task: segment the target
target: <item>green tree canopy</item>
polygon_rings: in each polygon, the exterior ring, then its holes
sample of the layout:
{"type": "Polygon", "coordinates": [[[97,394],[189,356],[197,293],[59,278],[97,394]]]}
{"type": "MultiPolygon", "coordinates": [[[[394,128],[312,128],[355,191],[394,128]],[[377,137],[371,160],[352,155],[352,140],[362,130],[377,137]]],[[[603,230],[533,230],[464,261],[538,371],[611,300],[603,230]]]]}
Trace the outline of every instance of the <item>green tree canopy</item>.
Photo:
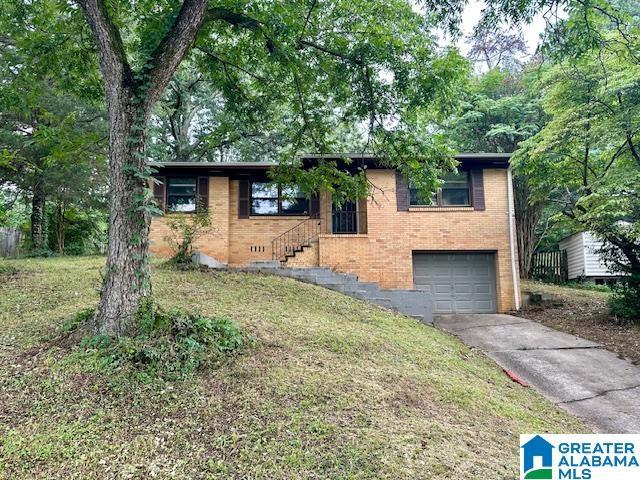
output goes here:
{"type": "Polygon", "coordinates": [[[462,151],[477,152],[497,152],[510,153],[516,150],[520,142],[529,138],[540,130],[546,121],[539,98],[531,93],[530,85],[537,72],[535,67],[527,74],[494,69],[474,78],[458,113],[450,117],[445,125],[445,130],[450,137],[456,148],[462,151]]]}
{"type": "MultiPolygon", "coordinates": [[[[95,64],[99,61],[109,118],[110,214],[110,243],[106,277],[94,325],[98,332],[120,334],[128,330],[140,301],[150,294],[147,254],[150,215],[154,210],[148,186],[147,140],[152,114],[177,69],[186,60],[241,126],[257,125],[263,131],[274,131],[270,113],[285,105],[284,117],[274,117],[287,146],[279,155],[281,167],[276,172],[281,181],[299,183],[307,193],[329,187],[347,197],[363,196],[367,191],[363,175],[346,175],[330,162],[323,162],[311,171],[300,170],[296,154],[302,151],[329,152],[336,148],[335,131],[356,125],[364,131],[363,148],[378,155],[382,164],[402,170],[419,188],[433,189],[439,175],[455,165],[446,142],[425,120],[444,116],[459,98],[459,85],[467,76],[468,64],[455,50],[439,48],[432,32],[443,26],[450,29],[458,22],[465,2],[432,0],[417,3],[406,0],[303,0],[255,2],[225,0],[217,2],[202,0],[135,2],[120,0],[4,0],[2,10],[18,18],[19,41],[10,46],[21,55],[63,79],[70,88],[88,95],[94,85],[95,64]]],[[[517,19],[528,18],[543,2],[488,0],[487,12],[501,11],[517,19]]]]}
{"type": "Polygon", "coordinates": [[[539,199],[549,199],[575,227],[593,231],[618,253],[611,257],[616,268],[638,276],[640,272],[640,237],[638,227],[640,168],[640,72],[637,20],[618,12],[619,17],[611,17],[613,9],[602,12],[585,11],[579,4],[567,20],[557,27],[562,34],[547,47],[553,49],[555,61],[539,81],[538,90],[543,96],[544,108],[550,119],[546,126],[526,143],[516,156],[517,165],[532,178],[533,196],[539,199]],[[573,54],[569,54],[569,41],[574,43],[573,54]]]}

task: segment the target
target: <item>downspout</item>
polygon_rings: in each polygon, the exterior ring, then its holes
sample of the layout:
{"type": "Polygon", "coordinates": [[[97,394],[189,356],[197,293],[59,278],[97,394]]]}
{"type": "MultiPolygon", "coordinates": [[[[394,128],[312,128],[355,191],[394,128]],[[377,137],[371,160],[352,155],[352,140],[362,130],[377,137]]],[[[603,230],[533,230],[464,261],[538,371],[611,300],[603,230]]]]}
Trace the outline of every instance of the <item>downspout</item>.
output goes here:
{"type": "Polygon", "coordinates": [[[507,170],[508,215],[508,222],[511,263],[512,277],[514,292],[515,309],[520,310],[519,285],[519,281],[516,264],[517,260],[514,233],[514,202],[513,183],[511,167],[509,166],[507,170]]]}

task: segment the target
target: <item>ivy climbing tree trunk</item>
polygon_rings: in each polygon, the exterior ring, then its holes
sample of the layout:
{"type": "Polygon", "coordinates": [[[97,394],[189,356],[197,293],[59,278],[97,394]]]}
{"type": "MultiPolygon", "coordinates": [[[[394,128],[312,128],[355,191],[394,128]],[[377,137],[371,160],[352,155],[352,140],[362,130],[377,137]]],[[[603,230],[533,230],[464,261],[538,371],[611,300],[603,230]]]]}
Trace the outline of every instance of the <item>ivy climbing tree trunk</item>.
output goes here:
{"type": "Polygon", "coordinates": [[[136,175],[136,172],[143,172],[145,168],[143,127],[145,123],[144,115],[139,119],[132,101],[135,97],[128,87],[123,87],[116,97],[109,100],[110,136],[109,166],[110,170],[110,192],[109,239],[107,265],[99,306],[94,319],[94,328],[97,333],[120,335],[126,333],[142,298],[150,295],[150,283],[148,263],[148,249],[149,215],[142,202],[146,197],[146,183],[144,175],[136,175]]]}
{"type": "Polygon", "coordinates": [[[84,10],[97,47],[106,95],[109,119],[110,205],[108,257],[99,305],[93,319],[93,330],[98,333],[112,335],[125,335],[130,329],[141,301],[152,292],[148,264],[148,244],[151,202],[152,197],[148,185],[150,171],[146,163],[144,134],[152,108],[192,44],[206,17],[207,0],[186,0],[182,5],[171,27],[139,72],[134,72],[130,66],[120,34],[103,0],[81,0],[80,4],[84,10]]]}

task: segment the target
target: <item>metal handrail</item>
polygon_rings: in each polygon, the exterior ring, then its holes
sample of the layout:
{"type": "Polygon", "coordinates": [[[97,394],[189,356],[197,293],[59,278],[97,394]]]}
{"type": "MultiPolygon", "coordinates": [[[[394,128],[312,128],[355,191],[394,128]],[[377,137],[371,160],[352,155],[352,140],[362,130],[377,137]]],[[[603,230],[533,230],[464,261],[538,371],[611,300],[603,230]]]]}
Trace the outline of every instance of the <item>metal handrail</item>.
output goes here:
{"type": "Polygon", "coordinates": [[[321,221],[319,215],[314,215],[309,218],[301,222],[272,240],[272,260],[285,261],[288,256],[292,256],[297,252],[301,251],[303,247],[307,245],[318,237],[321,232],[321,221]]]}

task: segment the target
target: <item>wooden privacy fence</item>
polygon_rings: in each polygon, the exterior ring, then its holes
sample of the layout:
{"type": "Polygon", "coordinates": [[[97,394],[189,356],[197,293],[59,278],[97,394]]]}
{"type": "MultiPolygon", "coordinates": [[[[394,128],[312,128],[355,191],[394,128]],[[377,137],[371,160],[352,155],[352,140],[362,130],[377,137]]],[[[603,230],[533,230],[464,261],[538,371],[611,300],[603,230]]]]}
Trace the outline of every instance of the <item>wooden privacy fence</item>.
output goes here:
{"type": "Polygon", "coordinates": [[[567,250],[550,252],[540,252],[533,255],[532,262],[532,274],[533,278],[550,282],[560,283],[568,280],[568,271],[567,250]]]}
{"type": "Polygon", "coordinates": [[[23,235],[21,230],[16,228],[0,227],[0,257],[16,257],[20,252],[23,239],[23,235]]]}

